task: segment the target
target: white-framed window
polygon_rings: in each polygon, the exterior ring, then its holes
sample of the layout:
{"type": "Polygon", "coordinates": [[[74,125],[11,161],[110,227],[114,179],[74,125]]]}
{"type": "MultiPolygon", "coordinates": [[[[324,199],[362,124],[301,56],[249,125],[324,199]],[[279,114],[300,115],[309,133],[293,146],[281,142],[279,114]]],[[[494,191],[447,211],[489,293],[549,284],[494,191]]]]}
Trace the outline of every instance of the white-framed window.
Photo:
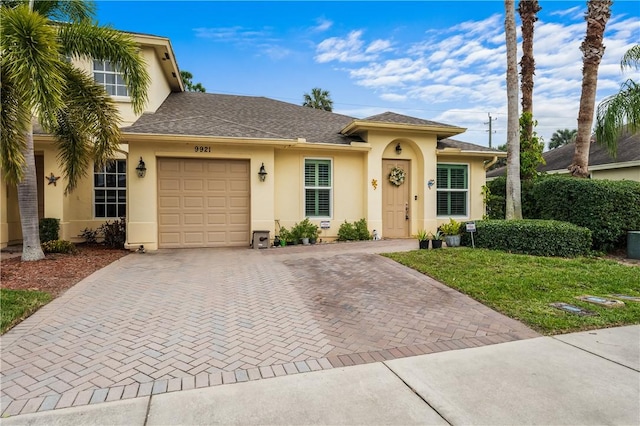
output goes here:
{"type": "Polygon", "coordinates": [[[468,165],[460,164],[437,164],[437,216],[444,216],[448,217],[455,216],[468,216],[468,194],[469,182],[468,165]]]}
{"type": "Polygon", "coordinates": [[[104,168],[94,168],[94,217],[99,218],[118,218],[126,215],[126,160],[122,159],[110,161],[104,168]]]}
{"type": "Polygon", "coordinates": [[[94,80],[99,84],[105,87],[107,93],[112,96],[121,96],[125,97],[129,96],[127,87],[122,73],[117,70],[109,61],[93,60],[93,68],[94,80]]]}
{"type": "Polygon", "coordinates": [[[332,209],[332,160],[328,159],[305,159],[304,172],[304,183],[305,197],[304,201],[305,209],[305,216],[310,217],[331,217],[332,209]]]}

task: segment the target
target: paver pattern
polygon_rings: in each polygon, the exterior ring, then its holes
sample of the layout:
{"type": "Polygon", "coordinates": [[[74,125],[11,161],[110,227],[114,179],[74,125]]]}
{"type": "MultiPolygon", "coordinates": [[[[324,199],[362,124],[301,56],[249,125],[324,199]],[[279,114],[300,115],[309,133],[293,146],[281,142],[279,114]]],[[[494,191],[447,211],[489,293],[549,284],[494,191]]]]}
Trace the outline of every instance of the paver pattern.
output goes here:
{"type": "Polygon", "coordinates": [[[539,335],[528,328],[423,275],[374,253],[415,249],[415,240],[387,240],[373,242],[334,244],[261,250],[231,249],[163,250],[154,253],[132,254],[95,273],[1,337],[1,409],[4,416],[118,400],[154,394],[246,381],[534,337],[539,335]]]}

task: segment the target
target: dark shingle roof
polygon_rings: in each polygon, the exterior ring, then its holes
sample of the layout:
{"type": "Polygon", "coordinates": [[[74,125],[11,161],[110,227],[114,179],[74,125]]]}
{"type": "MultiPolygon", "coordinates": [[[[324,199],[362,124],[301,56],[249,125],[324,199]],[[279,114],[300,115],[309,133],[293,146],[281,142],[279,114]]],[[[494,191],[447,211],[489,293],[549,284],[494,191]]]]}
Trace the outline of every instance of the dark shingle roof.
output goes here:
{"type": "Polygon", "coordinates": [[[308,142],[323,143],[348,144],[354,139],[340,134],[340,130],[355,118],[347,116],[279,101],[263,97],[239,96],[192,92],[171,93],[155,113],[145,113],[132,125],[122,130],[128,133],[139,133],[250,138],[285,139],[305,138],[308,142]]]}
{"type": "Polygon", "coordinates": [[[460,149],[464,151],[483,151],[500,153],[503,152],[496,149],[470,143],[460,141],[448,138],[445,139],[442,139],[437,142],[437,149],[453,148],[460,149]]]}
{"type": "Polygon", "coordinates": [[[372,116],[362,119],[364,121],[385,122],[403,124],[408,124],[428,126],[443,127],[458,127],[437,122],[408,116],[387,111],[383,113],[372,116]]]}
{"type": "MultiPolygon", "coordinates": [[[[640,132],[633,134],[627,133],[618,140],[617,158],[613,159],[608,153],[606,148],[594,142],[590,146],[589,167],[600,165],[629,162],[634,161],[640,161],[640,132]]],[[[545,172],[559,170],[566,170],[572,161],[575,150],[575,143],[571,143],[543,153],[546,164],[538,167],[538,171],[545,172]]],[[[495,177],[504,175],[506,172],[506,166],[493,170],[487,173],[487,177],[495,177]]]]}

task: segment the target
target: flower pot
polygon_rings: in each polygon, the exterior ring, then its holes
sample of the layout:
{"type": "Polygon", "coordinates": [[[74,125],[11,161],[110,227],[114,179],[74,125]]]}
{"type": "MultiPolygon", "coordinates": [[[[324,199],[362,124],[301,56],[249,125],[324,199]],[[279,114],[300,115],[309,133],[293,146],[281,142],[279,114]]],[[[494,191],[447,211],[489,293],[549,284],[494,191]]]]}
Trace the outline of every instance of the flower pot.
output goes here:
{"type": "Polygon", "coordinates": [[[432,240],[432,248],[434,249],[438,249],[442,247],[443,240],[432,240]]]}
{"type": "Polygon", "coordinates": [[[307,245],[311,244],[309,242],[309,238],[301,238],[302,243],[303,245],[307,245]]]}
{"type": "Polygon", "coordinates": [[[429,247],[429,240],[419,240],[419,249],[428,249],[429,247]]]}
{"type": "Polygon", "coordinates": [[[310,244],[312,245],[316,244],[317,240],[316,238],[310,238],[309,241],[310,244]]]}
{"type": "Polygon", "coordinates": [[[460,246],[461,239],[461,235],[448,235],[444,237],[447,247],[456,247],[460,246]]]}

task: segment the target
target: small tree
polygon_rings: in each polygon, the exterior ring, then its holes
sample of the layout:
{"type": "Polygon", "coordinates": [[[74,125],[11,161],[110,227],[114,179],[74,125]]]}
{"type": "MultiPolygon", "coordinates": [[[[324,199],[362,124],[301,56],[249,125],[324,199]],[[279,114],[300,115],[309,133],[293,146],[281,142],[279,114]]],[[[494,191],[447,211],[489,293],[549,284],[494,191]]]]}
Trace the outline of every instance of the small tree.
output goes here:
{"type": "Polygon", "coordinates": [[[319,109],[327,111],[332,111],[333,107],[333,101],[331,100],[329,91],[318,88],[313,88],[310,95],[309,93],[304,93],[304,100],[302,105],[310,108],[319,109]]]}
{"type": "Polygon", "coordinates": [[[185,70],[179,72],[182,79],[186,90],[190,92],[206,92],[206,90],[201,83],[192,83],[193,75],[188,71],[183,71],[185,70]]]}
{"type": "Polygon", "coordinates": [[[576,129],[569,130],[571,129],[559,129],[553,133],[550,139],[549,144],[549,149],[555,149],[568,144],[575,142],[576,137],[577,133],[576,129]]]}

